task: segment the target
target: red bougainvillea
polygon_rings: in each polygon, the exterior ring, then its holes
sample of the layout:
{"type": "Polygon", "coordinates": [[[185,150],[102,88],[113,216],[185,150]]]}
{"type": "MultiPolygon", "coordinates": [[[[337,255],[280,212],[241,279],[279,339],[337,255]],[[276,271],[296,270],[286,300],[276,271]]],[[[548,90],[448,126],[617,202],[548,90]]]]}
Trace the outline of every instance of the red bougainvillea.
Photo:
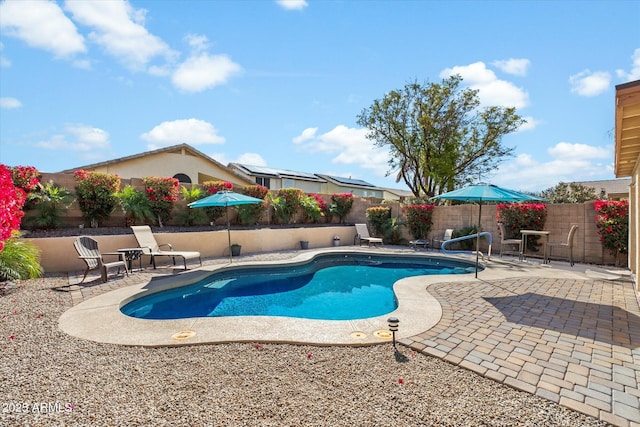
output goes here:
{"type": "Polygon", "coordinates": [[[27,193],[31,192],[37,188],[40,181],[41,174],[35,167],[31,166],[17,166],[9,168],[11,172],[13,182],[15,186],[22,189],[27,193]]]}
{"type": "Polygon", "coordinates": [[[207,181],[202,184],[203,189],[206,191],[207,195],[211,195],[215,194],[220,191],[233,191],[233,185],[231,182],[219,181],[207,181]]]}
{"type": "Polygon", "coordinates": [[[601,241],[604,247],[614,255],[618,253],[624,254],[628,253],[628,226],[629,208],[627,200],[615,201],[609,201],[601,200],[594,202],[594,206],[596,213],[596,222],[601,241]]]}
{"type": "Polygon", "coordinates": [[[145,192],[151,204],[151,210],[156,217],[161,227],[169,219],[175,203],[178,199],[179,191],[179,182],[176,178],[170,177],[143,177],[143,181],[145,188],[145,192]]]}
{"type": "Polygon", "coordinates": [[[432,215],[435,206],[431,204],[412,204],[404,207],[403,210],[406,216],[410,234],[416,239],[426,239],[427,235],[431,228],[432,224],[432,215]]]}
{"type": "Polygon", "coordinates": [[[0,251],[3,249],[5,241],[11,237],[13,231],[19,230],[21,221],[24,214],[22,210],[26,197],[24,190],[15,186],[12,179],[12,175],[9,169],[4,165],[0,165],[0,251]]]}
{"type": "MultiPolygon", "coordinates": [[[[521,238],[520,230],[543,230],[547,215],[546,204],[542,203],[502,203],[497,205],[496,212],[496,220],[504,224],[506,234],[505,238],[521,238]]],[[[527,236],[527,246],[536,252],[538,245],[537,241],[541,236],[527,236]]]]}

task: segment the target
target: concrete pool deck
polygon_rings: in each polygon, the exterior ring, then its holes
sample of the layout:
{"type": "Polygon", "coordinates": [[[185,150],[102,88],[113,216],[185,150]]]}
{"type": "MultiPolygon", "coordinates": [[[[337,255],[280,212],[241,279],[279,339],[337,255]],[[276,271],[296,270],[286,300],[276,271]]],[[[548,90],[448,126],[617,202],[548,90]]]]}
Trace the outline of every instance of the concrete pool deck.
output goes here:
{"type": "MultiPolygon", "coordinates": [[[[60,317],[60,328],[71,335],[99,341],[131,345],[172,345],[235,341],[362,345],[389,342],[388,337],[377,337],[374,332],[387,330],[386,319],[392,314],[400,319],[399,342],[417,351],[434,356],[520,390],[534,394],[615,425],[625,426],[640,425],[640,312],[636,291],[627,271],[576,265],[572,269],[565,263],[553,262],[552,267],[530,262],[502,261],[496,258],[487,263],[487,267],[476,280],[472,275],[432,276],[404,279],[395,288],[400,304],[398,310],[388,315],[361,321],[316,321],[274,318],[189,319],[172,321],[156,321],[127,318],[118,311],[121,303],[147,286],[163,286],[165,280],[184,281],[209,272],[215,265],[167,277],[172,271],[147,269],[128,278],[93,287],[70,287],[75,306],[60,317]],[[116,290],[93,297],[91,296],[112,289],[116,290]]],[[[311,256],[315,250],[285,254],[292,261],[311,256]]],[[[372,249],[371,253],[413,253],[407,249],[372,249]]]]}

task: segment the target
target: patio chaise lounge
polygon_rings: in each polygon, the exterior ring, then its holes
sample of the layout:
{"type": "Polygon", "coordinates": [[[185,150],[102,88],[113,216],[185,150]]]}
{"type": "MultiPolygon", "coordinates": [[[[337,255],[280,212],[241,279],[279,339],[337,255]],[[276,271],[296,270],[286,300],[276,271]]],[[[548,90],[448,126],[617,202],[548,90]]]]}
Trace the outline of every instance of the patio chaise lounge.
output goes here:
{"type": "Polygon", "coordinates": [[[150,227],[145,225],[146,226],[131,226],[139,246],[143,250],[143,254],[150,256],[154,268],[156,268],[155,258],[159,256],[165,256],[172,257],[174,266],[176,264],[175,257],[180,257],[183,259],[185,271],[187,268],[187,260],[198,258],[201,266],[202,264],[201,256],[200,252],[192,251],[174,251],[172,245],[168,243],[160,245],[157,242],[152,232],[150,227]],[[161,250],[162,246],[167,246],[170,250],[161,250]]]}
{"type": "Polygon", "coordinates": [[[78,236],[74,242],[74,246],[80,258],[85,262],[86,266],[83,277],[80,283],[84,282],[89,271],[97,269],[100,270],[102,282],[107,282],[109,269],[117,268],[117,274],[119,274],[121,267],[128,276],[127,264],[126,264],[123,253],[100,253],[98,247],[98,242],[90,237],[84,236],[78,236]],[[105,262],[103,257],[107,255],[117,257],[119,259],[109,262],[105,262]]]}
{"type": "Polygon", "coordinates": [[[354,238],[354,245],[357,240],[362,247],[362,242],[366,242],[370,248],[373,243],[373,245],[378,244],[383,245],[383,239],[381,238],[370,237],[370,235],[366,224],[355,224],[356,230],[356,234],[354,238]]]}

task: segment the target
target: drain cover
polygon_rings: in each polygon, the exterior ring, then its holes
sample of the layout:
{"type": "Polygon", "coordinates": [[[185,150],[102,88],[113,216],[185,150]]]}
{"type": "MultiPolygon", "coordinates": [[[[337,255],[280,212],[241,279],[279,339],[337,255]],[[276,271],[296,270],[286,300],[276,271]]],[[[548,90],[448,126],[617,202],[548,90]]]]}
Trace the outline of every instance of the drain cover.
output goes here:
{"type": "Polygon", "coordinates": [[[191,330],[185,330],[179,332],[172,335],[172,339],[179,340],[184,340],[192,337],[196,335],[196,332],[191,330]]]}
{"type": "Polygon", "coordinates": [[[373,333],[374,337],[375,336],[382,339],[386,339],[388,340],[392,339],[392,332],[388,330],[378,330],[373,333]]]}
{"type": "Polygon", "coordinates": [[[355,331],[351,333],[350,336],[355,339],[364,339],[366,336],[367,335],[363,332],[359,331],[355,331]]]}

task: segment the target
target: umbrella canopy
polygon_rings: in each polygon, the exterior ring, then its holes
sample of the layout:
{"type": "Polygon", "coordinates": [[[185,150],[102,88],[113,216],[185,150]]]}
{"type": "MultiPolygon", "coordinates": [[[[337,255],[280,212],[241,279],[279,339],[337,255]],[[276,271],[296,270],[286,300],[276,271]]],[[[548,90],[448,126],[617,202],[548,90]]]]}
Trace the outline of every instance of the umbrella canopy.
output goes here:
{"type": "MultiPolygon", "coordinates": [[[[496,185],[480,183],[455,190],[432,197],[432,199],[439,200],[449,200],[473,202],[477,202],[479,206],[478,224],[477,233],[479,234],[481,230],[481,210],[483,202],[512,202],[535,201],[545,201],[545,199],[496,186],[496,185]]],[[[475,274],[477,278],[479,254],[479,236],[477,236],[476,251],[476,270],[475,274]]]]}
{"type": "Polygon", "coordinates": [[[225,207],[227,216],[227,224],[228,240],[230,261],[232,261],[231,250],[230,225],[228,207],[232,206],[262,203],[264,200],[229,191],[220,191],[215,194],[188,204],[188,206],[192,208],[211,207],[225,207]]]}

